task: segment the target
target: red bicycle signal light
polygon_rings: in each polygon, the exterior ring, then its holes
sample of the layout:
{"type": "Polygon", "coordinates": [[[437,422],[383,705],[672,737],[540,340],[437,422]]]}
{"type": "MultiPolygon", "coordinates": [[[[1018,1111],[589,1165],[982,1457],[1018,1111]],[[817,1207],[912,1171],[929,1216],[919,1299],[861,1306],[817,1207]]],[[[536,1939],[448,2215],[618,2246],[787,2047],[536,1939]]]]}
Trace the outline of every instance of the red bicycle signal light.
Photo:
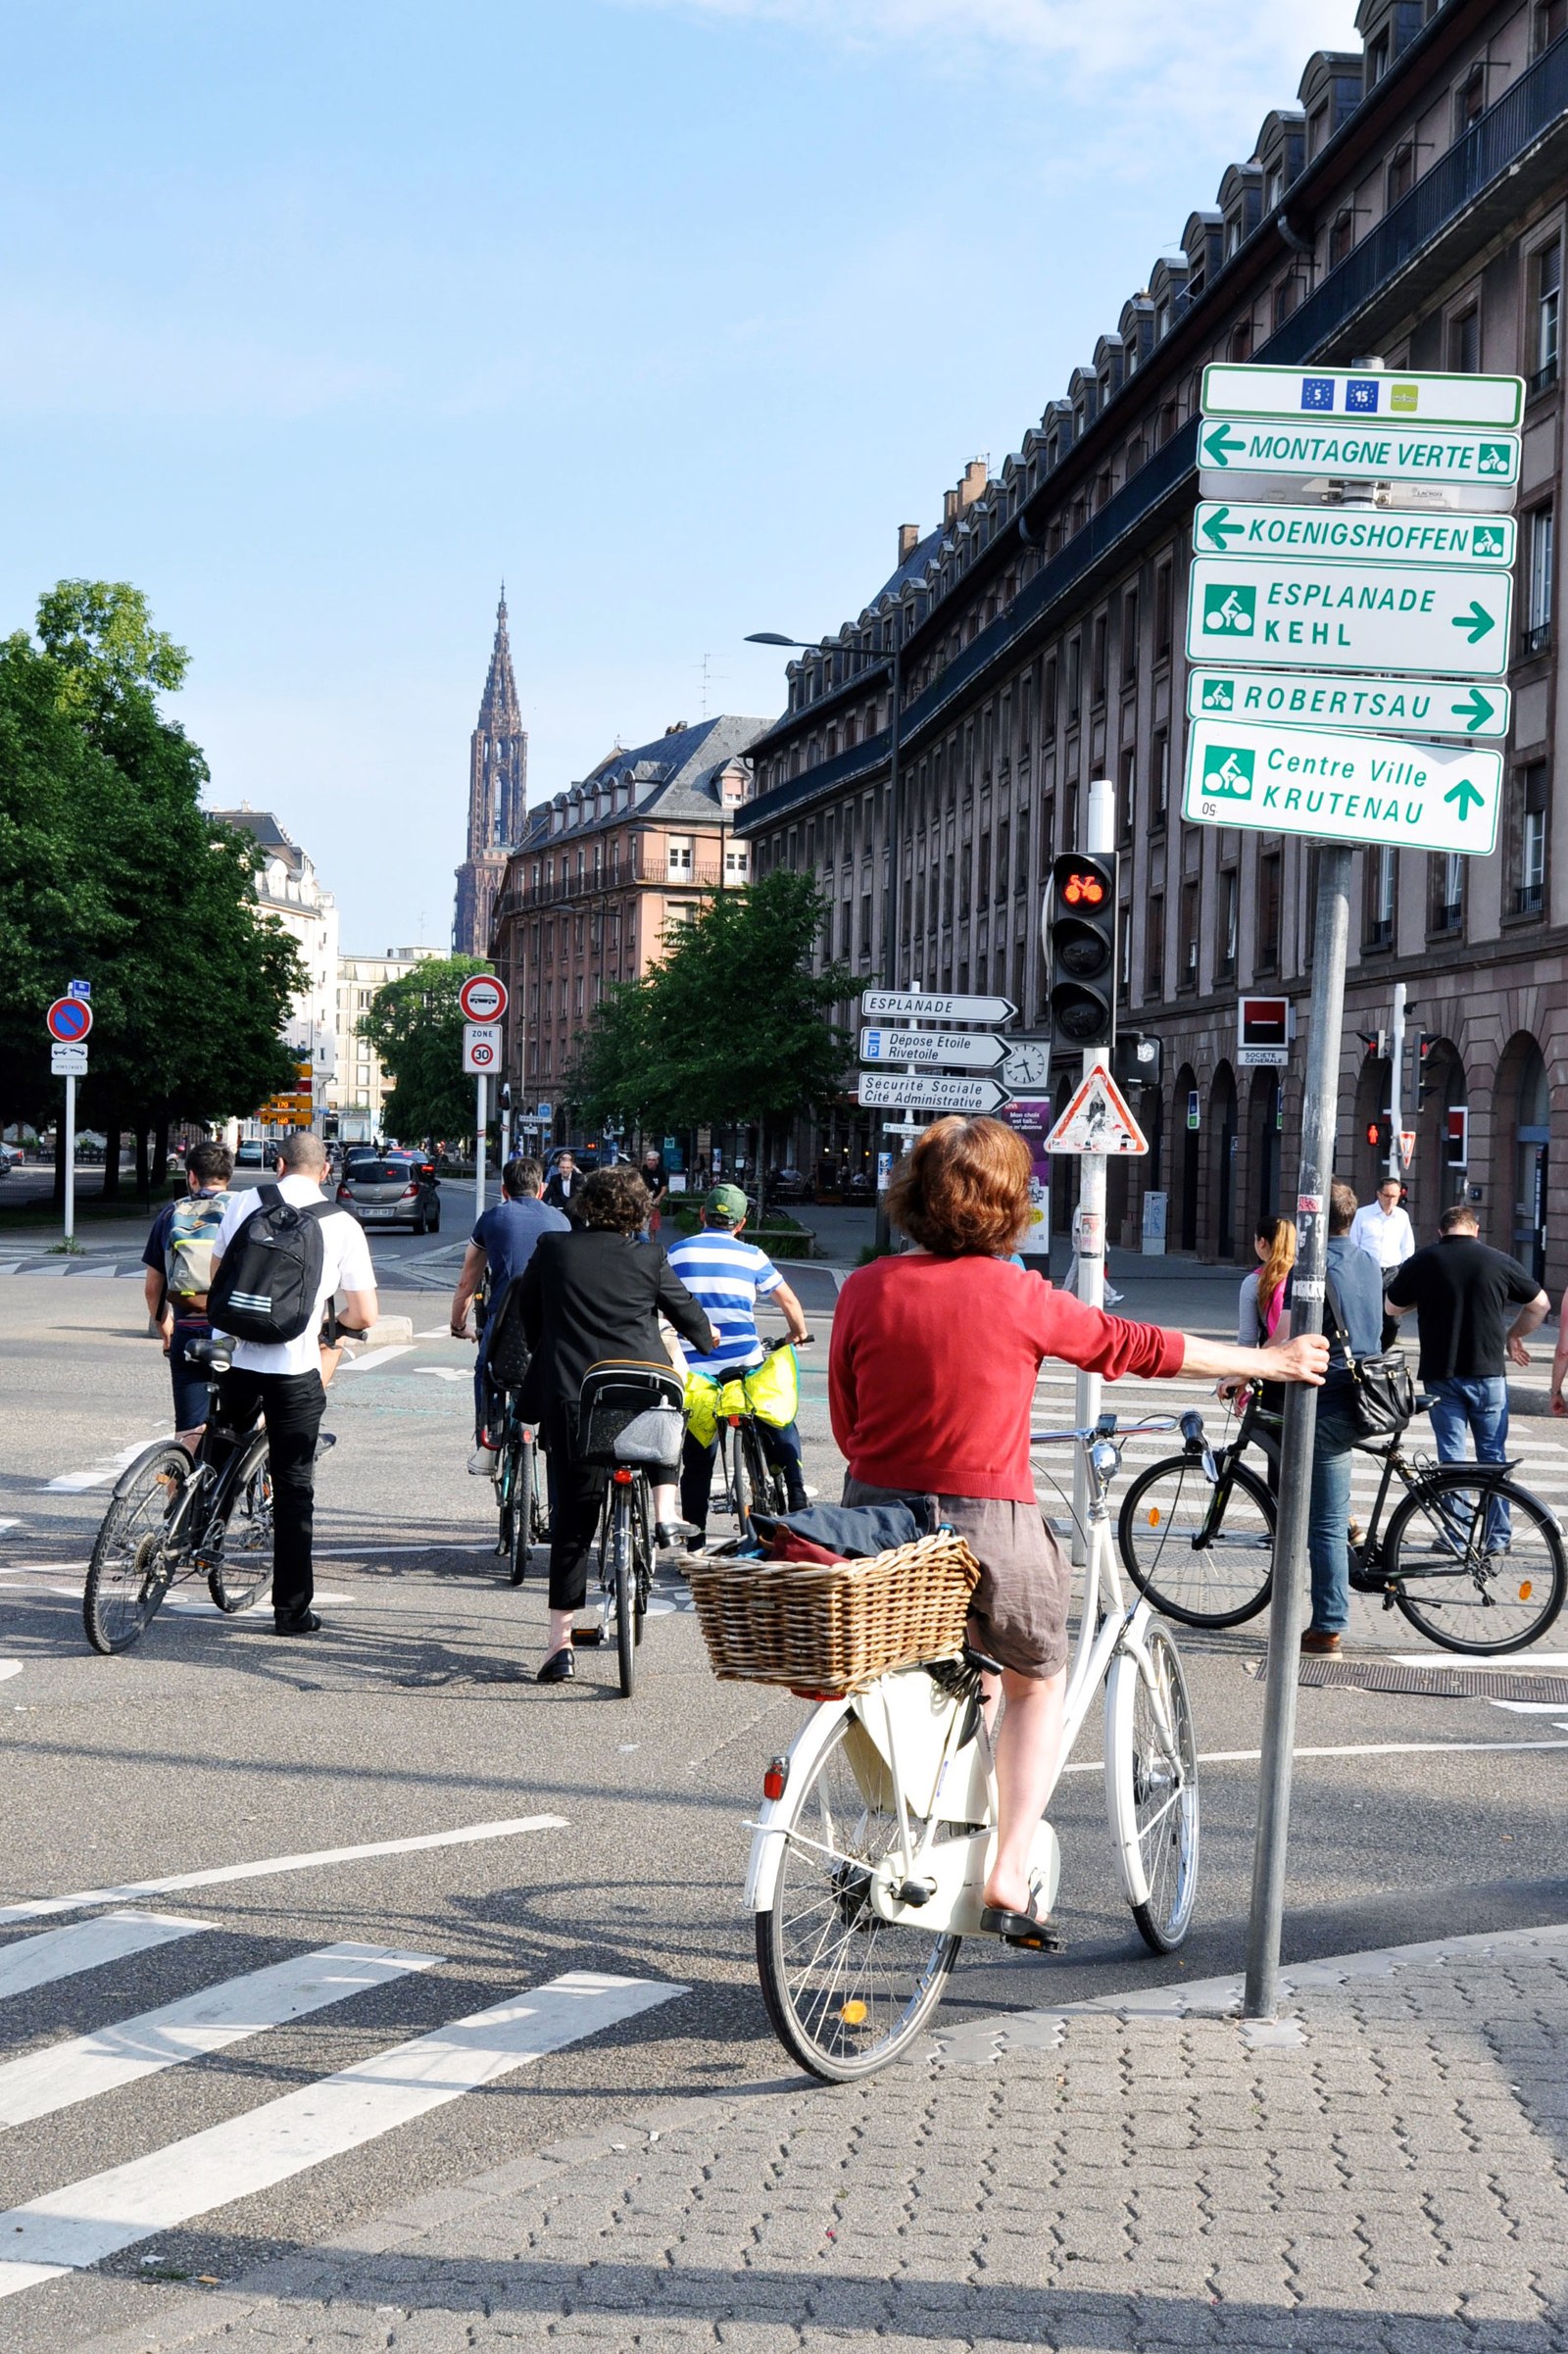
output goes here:
{"type": "Polygon", "coordinates": [[[1061,1045],[1090,1048],[1113,1045],[1117,933],[1117,864],[1115,853],[1092,856],[1067,852],[1053,862],[1051,895],[1047,905],[1046,944],[1050,974],[1050,1010],[1053,1029],[1061,1045]]]}
{"type": "Polygon", "coordinates": [[[1064,907],[1097,908],[1104,906],[1107,896],[1104,878],[1100,872],[1092,868],[1073,867],[1066,875],[1061,885],[1059,896],[1064,907]]]}

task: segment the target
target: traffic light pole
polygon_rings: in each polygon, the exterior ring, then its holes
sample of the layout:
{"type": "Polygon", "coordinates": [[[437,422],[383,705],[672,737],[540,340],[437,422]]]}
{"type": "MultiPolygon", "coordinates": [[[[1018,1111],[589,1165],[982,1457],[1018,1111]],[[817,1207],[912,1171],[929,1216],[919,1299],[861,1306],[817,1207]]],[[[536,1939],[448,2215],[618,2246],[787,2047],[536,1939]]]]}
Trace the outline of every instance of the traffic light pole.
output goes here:
{"type": "Polygon", "coordinates": [[[1403,1071],[1403,1052],[1406,1024],[1406,986],[1402,981],[1395,983],[1390,1044],[1391,1050],[1391,1076],[1389,1175],[1402,1183],[1406,1174],[1400,1138],[1403,1125],[1402,1099],[1403,1071]]]}
{"type": "MultiPolygon", "coordinates": [[[[1255,1842],[1246,1962],[1244,2016],[1269,2020],[1276,2015],[1297,1709],[1298,1660],[1317,1391],[1293,1383],[1286,1391],[1255,1842]]],[[[1320,845],[1308,1050],[1297,1206],[1298,1242],[1292,1298],[1292,1338],[1323,1330],[1330,1188],[1333,1175],[1348,938],[1351,848],[1327,841],[1320,845]]]]}
{"type": "MultiPolygon", "coordinates": [[[[1090,1306],[1104,1306],[1105,1245],[1106,1156],[1088,1152],[1080,1157],[1077,1297],[1090,1306]]],[[[1085,839],[1080,848],[1091,856],[1114,852],[1114,793],[1111,781],[1102,779],[1089,783],[1085,839]]],[[[1073,1550],[1075,1562],[1084,1557],[1089,1514],[1088,1471],[1082,1450],[1074,1453],[1073,1550]]],[[[1098,1420],[1102,1408],[1102,1381],[1100,1374],[1079,1370],[1075,1385],[1075,1426],[1086,1429],[1098,1420]]],[[[1109,1059],[1105,1048],[1084,1048],[1081,1066],[1086,1077],[1100,1061],[1109,1059]]]]}

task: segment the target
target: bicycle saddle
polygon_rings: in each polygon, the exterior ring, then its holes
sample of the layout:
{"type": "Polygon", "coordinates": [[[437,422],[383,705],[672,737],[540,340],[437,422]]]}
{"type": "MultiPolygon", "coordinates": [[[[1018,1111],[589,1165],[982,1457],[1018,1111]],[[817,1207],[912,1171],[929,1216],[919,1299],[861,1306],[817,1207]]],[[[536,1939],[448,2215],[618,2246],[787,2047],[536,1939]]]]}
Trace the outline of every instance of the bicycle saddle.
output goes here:
{"type": "Polygon", "coordinates": [[[187,1341],[183,1347],[186,1362],[205,1366],[215,1374],[222,1374],[231,1369],[231,1343],[226,1339],[215,1337],[187,1341]]]}

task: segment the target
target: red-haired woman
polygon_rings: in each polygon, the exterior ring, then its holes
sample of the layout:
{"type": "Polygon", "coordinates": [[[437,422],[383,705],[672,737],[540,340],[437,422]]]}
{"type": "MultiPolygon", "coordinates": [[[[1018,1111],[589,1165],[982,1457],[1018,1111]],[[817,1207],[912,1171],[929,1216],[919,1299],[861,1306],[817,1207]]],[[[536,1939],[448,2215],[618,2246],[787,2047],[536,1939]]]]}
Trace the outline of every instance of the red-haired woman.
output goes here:
{"type": "Polygon", "coordinates": [[[1227,1346],[1101,1312],[1056,1290],[1008,1260],[1028,1219],[1030,1156],[1021,1137],[997,1119],[949,1117],[930,1126],[895,1171],[890,1215],[916,1245],[913,1252],[876,1262],[848,1277],[835,1311],[829,1368],[831,1427],[848,1464],[843,1502],[870,1503],[911,1494],[936,1497],[942,1517],[966,1539],[982,1569],[972,1610],[973,1641],[1002,1664],[1005,1708],[997,1744],[999,1841],[985,1892],[984,1927],[1004,1936],[1028,1937],[1040,1924],[1027,1865],[1033,1839],[1055,1780],[1061,1732],[1070,1570],[1036,1501],[1029,1452],[1030,1421],[1040,1364],[1049,1356],[1108,1376],[1230,1375],[1321,1385],[1328,1345],[1317,1336],[1262,1348],[1227,1346]]]}

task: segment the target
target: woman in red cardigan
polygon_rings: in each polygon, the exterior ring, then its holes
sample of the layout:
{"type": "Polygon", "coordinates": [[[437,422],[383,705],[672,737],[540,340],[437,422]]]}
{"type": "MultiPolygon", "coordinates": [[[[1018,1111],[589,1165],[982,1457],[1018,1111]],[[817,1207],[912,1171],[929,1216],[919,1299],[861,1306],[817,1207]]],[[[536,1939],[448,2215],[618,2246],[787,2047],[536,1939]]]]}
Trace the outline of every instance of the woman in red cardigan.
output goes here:
{"type": "Polygon", "coordinates": [[[1328,1345],[1317,1335],[1258,1349],[1225,1345],[1102,1313],[1053,1288],[1009,1258],[1028,1221],[1029,1152],[1018,1133],[996,1119],[947,1117],[929,1126],[894,1173],[890,1216],[917,1246],[911,1253],[875,1262],[847,1278],[835,1311],[829,1366],[831,1428],[848,1464],[843,1502],[862,1505],[911,1494],[936,1497],[941,1517],[966,1539],[982,1569],[972,1607],[972,1641],[1002,1664],[1005,1708],[997,1743],[998,1847],[985,1891],[984,1927],[1004,1936],[1029,1937],[1039,1926],[1027,1858],[1057,1771],[1065,1679],[1070,1569],[1036,1500],[1029,1452],[1030,1422],[1040,1365],[1049,1356],[1109,1377],[1192,1375],[1322,1383],[1328,1345]]]}

